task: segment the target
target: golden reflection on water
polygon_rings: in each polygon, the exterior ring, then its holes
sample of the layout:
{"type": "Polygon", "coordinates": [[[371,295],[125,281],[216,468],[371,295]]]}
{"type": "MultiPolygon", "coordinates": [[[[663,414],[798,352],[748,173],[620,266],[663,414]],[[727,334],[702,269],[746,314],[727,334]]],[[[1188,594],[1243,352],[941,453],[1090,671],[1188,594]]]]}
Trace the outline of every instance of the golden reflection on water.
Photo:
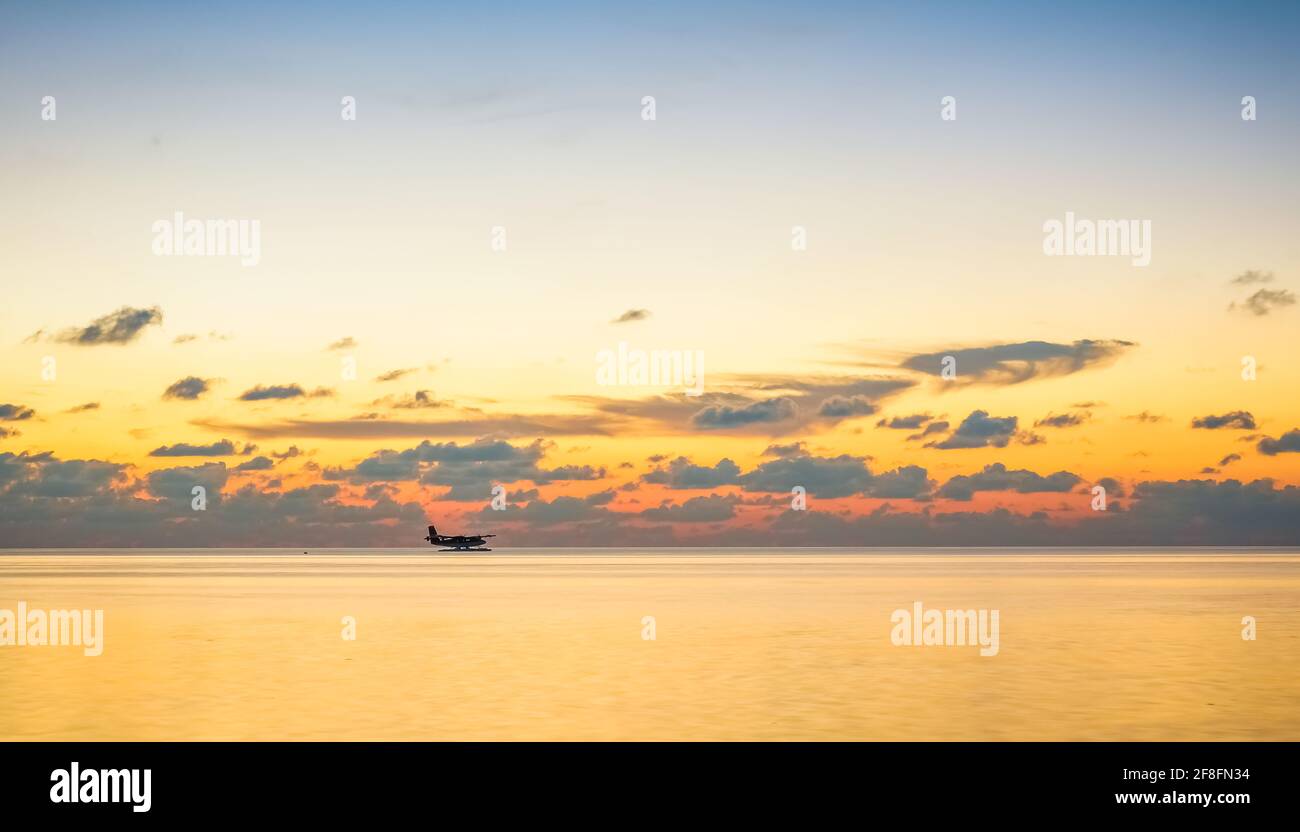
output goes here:
{"type": "Polygon", "coordinates": [[[656,739],[1065,739],[1300,739],[1300,555],[1256,552],[1114,552],[771,550],[550,550],[435,556],[424,550],[342,550],[310,555],[281,552],[0,553],[0,608],[104,609],[105,650],[94,658],[73,647],[0,647],[0,739],[544,739],[571,740],[656,739]],[[919,600],[928,608],[1000,610],[1000,652],[983,658],[975,647],[896,647],[890,641],[890,614],[919,600]],[[1243,615],[1257,618],[1257,640],[1241,639],[1243,615]],[[357,619],[356,640],[342,639],[344,615],[357,619]],[[655,617],[655,640],[642,639],[644,616],[655,617]]]}

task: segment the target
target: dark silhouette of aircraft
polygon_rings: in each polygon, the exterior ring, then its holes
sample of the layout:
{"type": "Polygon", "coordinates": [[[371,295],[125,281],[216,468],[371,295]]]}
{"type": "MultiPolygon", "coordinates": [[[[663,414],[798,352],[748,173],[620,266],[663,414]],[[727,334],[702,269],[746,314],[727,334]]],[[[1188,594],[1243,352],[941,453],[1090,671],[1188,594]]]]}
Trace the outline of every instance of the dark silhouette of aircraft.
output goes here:
{"type": "Polygon", "coordinates": [[[428,529],[429,534],[424,539],[434,545],[447,547],[438,551],[492,551],[485,546],[486,538],[496,536],[492,534],[464,535],[441,535],[437,533],[435,526],[429,524],[428,529]]]}

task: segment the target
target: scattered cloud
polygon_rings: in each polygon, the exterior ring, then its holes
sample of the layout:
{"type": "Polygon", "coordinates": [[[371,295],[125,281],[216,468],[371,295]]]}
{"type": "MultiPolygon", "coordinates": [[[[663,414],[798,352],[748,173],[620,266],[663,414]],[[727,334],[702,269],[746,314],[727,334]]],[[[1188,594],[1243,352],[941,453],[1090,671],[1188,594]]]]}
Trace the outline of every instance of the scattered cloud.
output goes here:
{"type": "Polygon", "coordinates": [[[1300,452],[1300,429],[1292,429],[1276,439],[1267,436],[1260,439],[1257,448],[1260,453],[1269,456],[1273,456],[1283,453],[1289,453],[1300,452]]]}
{"type": "Polygon", "coordinates": [[[1253,415],[1246,411],[1239,410],[1220,415],[1210,415],[1192,419],[1191,427],[1198,429],[1225,429],[1254,430],[1257,426],[1253,415]]]}
{"type": "Polygon", "coordinates": [[[646,309],[628,309],[611,322],[617,324],[644,320],[650,317],[650,311],[646,309]]]}
{"type": "Polygon", "coordinates": [[[297,384],[264,386],[258,385],[246,391],[237,398],[242,401],[286,400],[286,399],[327,397],[334,395],[332,390],[321,387],[309,392],[297,384]]]}
{"type": "Polygon", "coordinates": [[[1256,316],[1264,316],[1275,310],[1296,304],[1296,297],[1290,290],[1284,289],[1273,290],[1261,288],[1241,303],[1233,302],[1228,307],[1229,311],[1240,310],[1256,316]]]}
{"type": "Polygon", "coordinates": [[[162,395],[162,399],[196,400],[211,389],[211,380],[204,379],[193,376],[189,376],[169,385],[162,395]]]}
{"type": "Polygon", "coordinates": [[[156,306],[147,309],[124,306],[115,311],[100,317],[85,326],[66,329],[53,339],[58,342],[82,346],[90,346],[107,344],[124,345],[133,342],[147,326],[161,324],[163,319],[161,309],[156,306]]]}
{"type": "Polygon", "coordinates": [[[20,405],[10,404],[0,404],[0,421],[23,421],[31,419],[35,416],[35,412],[32,408],[20,405]]]}
{"type": "Polygon", "coordinates": [[[1249,285],[1272,282],[1274,278],[1273,272],[1264,272],[1256,270],[1248,270],[1233,278],[1229,283],[1240,285],[1249,285]]]}
{"type": "Polygon", "coordinates": [[[1007,385],[1022,383],[1034,379],[1061,376],[1112,363],[1128,350],[1136,346],[1133,342],[1118,340],[1079,340],[1069,344],[1032,341],[979,347],[957,348],[909,356],[899,365],[903,368],[935,376],[941,376],[947,358],[954,359],[956,376],[959,382],[1007,385]]]}
{"type": "Polygon", "coordinates": [[[150,457],[175,457],[196,456],[205,457],[233,455],[236,451],[234,444],[229,440],[221,440],[205,445],[198,445],[186,443],[179,443],[169,446],[163,445],[149,452],[150,457]]]}
{"type": "Polygon", "coordinates": [[[1006,446],[1017,432],[1018,419],[1014,416],[1004,417],[993,417],[983,410],[975,410],[965,418],[959,426],[945,439],[939,442],[927,443],[926,447],[933,447],[941,450],[966,449],[989,447],[1001,448],[1006,446]]]}

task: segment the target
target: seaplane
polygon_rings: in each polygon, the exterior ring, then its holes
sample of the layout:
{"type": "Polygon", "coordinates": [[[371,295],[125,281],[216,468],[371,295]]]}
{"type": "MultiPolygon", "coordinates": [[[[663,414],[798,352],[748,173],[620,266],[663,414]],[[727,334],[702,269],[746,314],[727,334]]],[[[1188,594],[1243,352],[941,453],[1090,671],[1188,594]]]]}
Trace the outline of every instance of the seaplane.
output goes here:
{"type": "Polygon", "coordinates": [[[428,525],[428,534],[424,539],[433,545],[447,547],[439,550],[443,552],[454,551],[491,551],[486,545],[486,539],[497,535],[489,534],[461,535],[442,535],[438,534],[434,525],[428,525]]]}

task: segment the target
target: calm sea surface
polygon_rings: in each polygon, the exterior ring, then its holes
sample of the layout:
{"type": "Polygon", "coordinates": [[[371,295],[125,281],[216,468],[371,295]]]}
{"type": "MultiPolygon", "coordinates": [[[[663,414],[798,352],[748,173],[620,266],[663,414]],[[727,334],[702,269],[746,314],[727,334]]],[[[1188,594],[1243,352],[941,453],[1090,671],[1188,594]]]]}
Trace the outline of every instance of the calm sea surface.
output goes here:
{"type": "Polygon", "coordinates": [[[0,608],[103,609],[105,650],[89,658],[77,647],[0,646],[0,739],[1082,739],[1300,739],[1300,553],[1271,551],[907,550],[547,550],[451,555],[419,550],[146,550],[26,552],[0,550],[0,608]],[[985,658],[974,646],[894,646],[890,613],[919,601],[927,608],[999,610],[999,653],[985,658]],[[1256,618],[1257,639],[1242,640],[1244,616],[1256,618]],[[355,640],[343,638],[347,615],[355,619],[355,640]]]}

